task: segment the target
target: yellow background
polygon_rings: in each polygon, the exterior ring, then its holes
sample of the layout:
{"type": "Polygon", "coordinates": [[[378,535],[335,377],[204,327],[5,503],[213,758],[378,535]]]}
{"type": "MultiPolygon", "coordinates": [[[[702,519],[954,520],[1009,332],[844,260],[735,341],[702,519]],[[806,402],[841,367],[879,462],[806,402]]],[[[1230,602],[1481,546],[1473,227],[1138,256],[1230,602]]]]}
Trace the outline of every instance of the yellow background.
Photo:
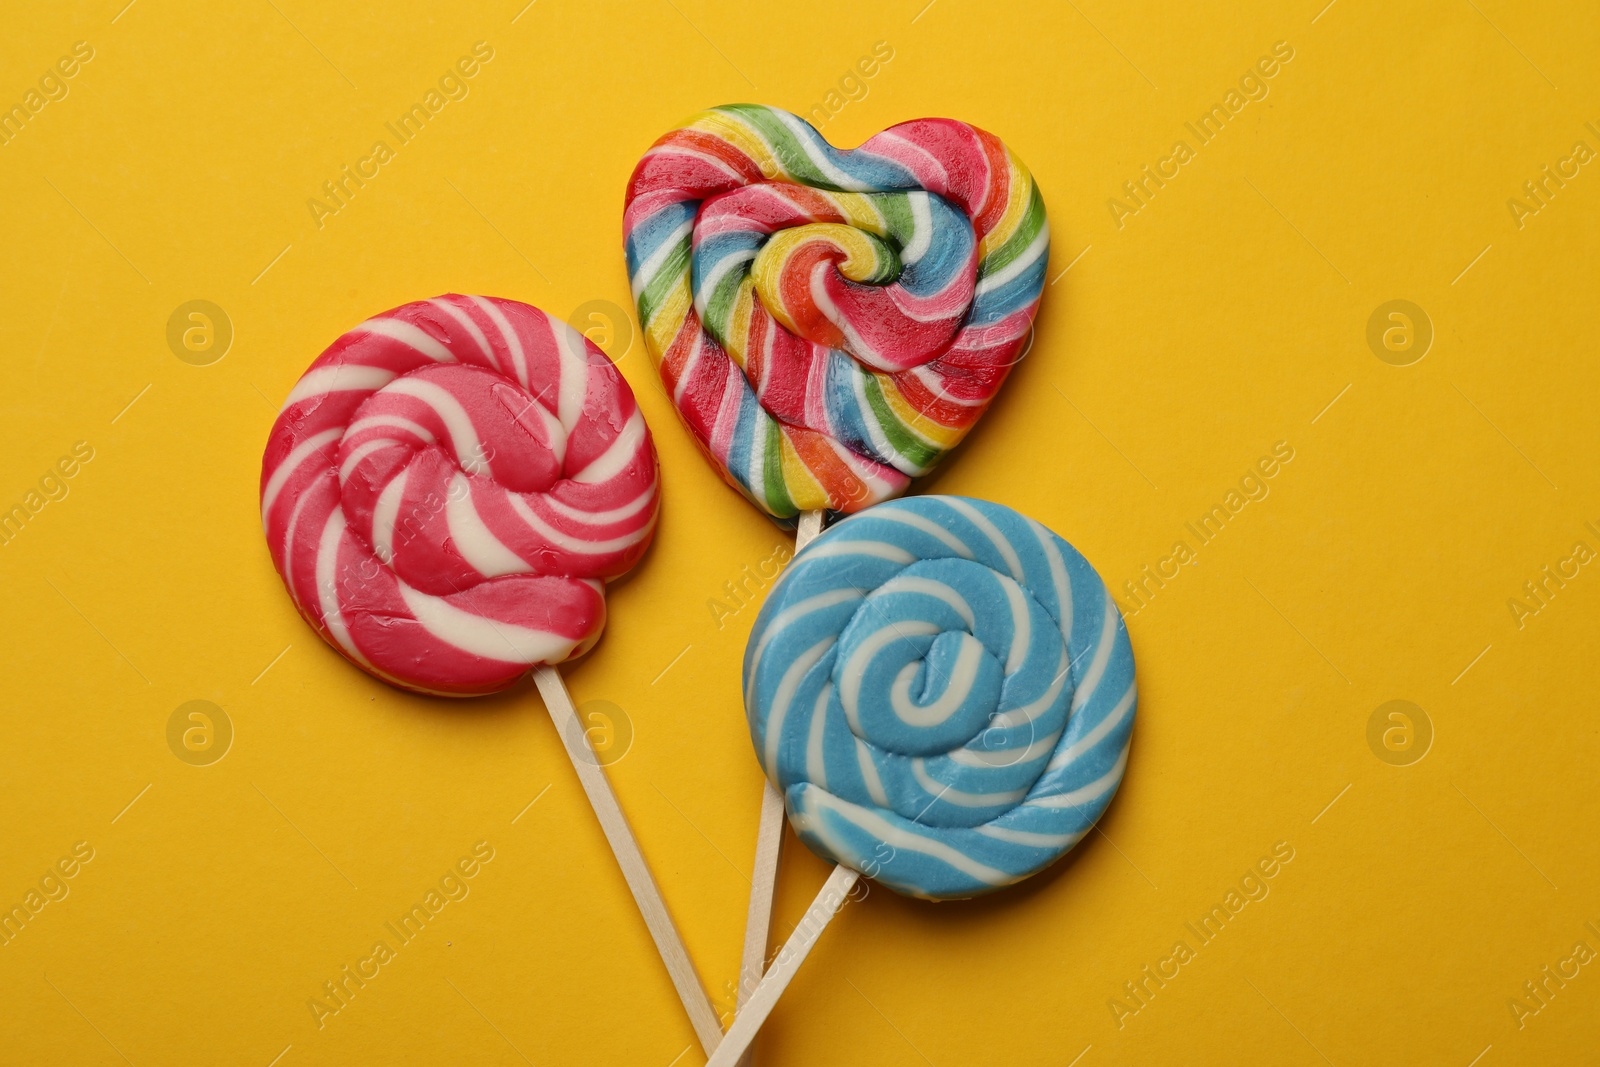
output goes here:
{"type": "MultiPolygon", "coordinates": [[[[746,99],[809,111],[881,40],[895,54],[823,128],[840,145],[921,114],[960,116],[999,134],[1032,168],[1049,204],[1054,250],[1036,345],[980,428],[923,489],[986,496],[1038,517],[1082,549],[1115,589],[1153,564],[1279,440],[1295,459],[1130,622],[1143,700],[1127,779],[1102,828],[1056,870],[984,902],[930,906],[877,890],[837,918],[765,1031],[761,1061],[776,1064],[1573,1063],[1595,1056],[1600,965],[1587,966],[1519,1029],[1507,1001],[1582,940],[1600,950],[1596,692],[1600,568],[1590,564],[1520,629],[1506,601],[1600,526],[1594,318],[1599,177],[1592,162],[1519,229],[1506,203],[1581,140],[1600,150],[1600,25],[1589,5],[1541,0],[1169,4],[1091,0],[1006,10],[968,0],[800,8],[685,0],[602,6],[557,0],[371,5],[108,1],[5,14],[0,101],[9,107],[78,39],[96,55],[0,154],[4,227],[0,507],[18,502],[77,440],[95,456],[0,554],[5,610],[0,903],[15,904],[80,839],[96,856],[0,953],[0,1059],[93,1064],[700,1063],[700,1053],[532,687],[465,704],[420,699],[377,684],[336,657],[293,613],[260,539],[258,460],[277,406],[310,359],[370,313],[447,290],[518,297],[564,317],[590,299],[628,306],[619,217],[629,170],[653,138],[701,106],[746,99]],[[320,1030],[306,1004],[481,839],[496,855],[417,940],[320,1030]],[[480,39],[495,57],[342,211],[317,228],[306,204],[480,39]],[[1296,857],[1224,931],[1120,1028],[1108,1004],[1280,840],[1296,857]],[[192,298],[225,308],[236,339],[213,366],[181,363],[165,342],[168,315],[192,298]],[[167,748],[168,716],[195,698],[224,707],[236,734],[221,762],[190,767],[167,748]],[[1367,347],[1367,318],[1392,298],[1423,307],[1435,333],[1425,359],[1396,368],[1367,347]],[[1419,763],[1393,767],[1368,748],[1368,716],[1397,697],[1422,707],[1436,735],[1419,763]],[[1185,131],[1279,40],[1295,55],[1209,146],[1185,131]],[[1197,156],[1119,230],[1106,202],[1182,137],[1197,156]]],[[[659,539],[634,577],[613,589],[606,639],[567,675],[576,696],[624,708],[636,737],[610,773],[719,1008],[736,973],[760,783],[738,702],[738,666],[754,608],[717,623],[708,602],[784,537],[717,480],[674,417],[634,330],[608,338],[654,429],[666,485],[659,539]]],[[[782,866],[779,929],[795,922],[826,871],[795,846],[782,866]]]]}

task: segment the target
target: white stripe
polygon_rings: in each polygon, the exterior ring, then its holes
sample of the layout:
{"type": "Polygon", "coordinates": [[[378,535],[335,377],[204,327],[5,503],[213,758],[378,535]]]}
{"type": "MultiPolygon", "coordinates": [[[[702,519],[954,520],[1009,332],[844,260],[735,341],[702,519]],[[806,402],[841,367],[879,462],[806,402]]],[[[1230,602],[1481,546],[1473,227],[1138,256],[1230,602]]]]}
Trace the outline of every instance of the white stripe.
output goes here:
{"type": "MultiPolygon", "coordinates": [[[[650,532],[650,525],[646,524],[622,536],[602,541],[587,540],[569,535],[549,525],[526,503],[521,494],[507,493],[507,498],[518,515],[532,528],[548,541],[562,549],[579,554],[596,555],[615,552],[635,544],[650,532]]],[[[550,499],[546,496],[545,502],[550,504],[550,499]]]]}
{"type": "MultiPolygon", "coordinates": [[[[879,191],[865,181],[851,177],[832,163],[823,155],[815,142],[819,135],[800,118],[790,113],[773,109],[772,114],[788,127],[804,150],[806,156],[829,181],[842,189],[857,192],[874,192],[879,191]]],[[[776,158],[778,154],[768,145],[769,150],[778,164],[782,165],[781,159],[776,158]]],[[[793,174],[784,166],[785,173],[793,174]]]]}
{"type": "Polygon", "coordinates": [[[976,681],[978,664],[985,650],[982,644],[969,635],[963,635],[955,664],[951,669],[951,677],[942,694],[932,704],[917,705],[910,696],[910,687],[922,662],[904,664],[891,686],[890,700],[891,706],[897,717],[910,726],[922,728],[936,726],[944,722],[965,703],[976,681]]]}
{"type": "Polygon", "coordinates": [[[1012,807],[1026,795],[1026,789],[1021,789],[990,793],[972,793],[956,789],[929,776],[925,768],[926,760],[920,756],[911,760],[913,775],[917,782],[936,802],[952,804],[959,807],[978,808],[1000,806],[1012,807]]]}
{"type": "Polygon", "coordinates": [[[1113,767],[1098,779],[1073,791],[1028,800],[1021,807],[1048,809],[1060,809],[1084,806],[1098,799],[1116,787],[1124,772],[1128,756],[1128,749],[1125,745],[1113,767]]]}
{"type": "Polygon", "coordinates": [[[749,672],[749,686],[746,693],[746,706],[755,706],[754,692],[762,658],[769,643],[777,636],[783,633],[797,620],[813,612],[826,609],[851,600],[860,600],[864,595],[861,590],[850,588],[841,588],[828,591],[802,600],[778,612],[766,625],[751,655],[751,668],[749,672]]]}
{"type": "Polygon", "coordinates": [[[497,305],[480,296],[470,297],[495,324],[506,343],[512,357],[513,366],[517,379],[525,389],[529,388],[529,379],[525,352],[520,337],[497,305]]]}
{"type": "Polygon", "coordinates": [[[912,241],[901,250],[901,262],[907,265],[914,264],[924,256],[931,246],[932,234],[931,207],[928,194],[924,192],[914,192],[907,195],[914,223],[914,227],[912,241]]]}
{"type": "Polygon", "coordinates": [[[605,525],[631,518],[654,500],[657,483],[653,481],[649,487],[628,504],[615,508],[596,512],[582,510],[571,506],[551,496],[546,497],[545,502],[551,509],[573,520],[590,525],[605,525]]]}
{"type": "Polygon", "coordinates": [[[1134,705],[1136,697],[1136,686],[1132,683],[1115,708],[1095,727],[1075,743],[1067,748],[1059,750],[1047,766],[1045,773],[1057,770],[1065,766],[1097,743],[1114,729],[1127,717],[1134,705]]]}
{"type": "Polygon", "coordinates": [[[861,772],[869,796],[879,807],[888,808],[891,804],[868,745],[859,738],[855,738],[858,767],[861,772]]]}
{"type": "Polygon", "coordinates": [[[1001,577],[998,582],[1006,596],[1012,618],[1014,633],[1004,671],[1007,676],[1013,675],[1025,664],[1031,641],[1031,620],[1023,590],[1017,583],[1008,581],[1001,577]]]}
{"type": "Polygon", "coordinates": [[[986,836],[1013,844],[1055,851],[1065,850],[1077,842],[1087,833],[1087,829],[1061,834],[1050,834],[1018,830],[996,826],[992,824],[985,824],[975,828],[978,832],[986,836]]]}
{"type": "Polygon", "coordinates": [[[372,522],[372,541],[374,553],[386,566],[392,562],[394,549],[393,542],[399,508],[402,501],[410,469],[405,469],[383,488],[374,506],[372,522]]]}
{"type": "Polygon", "coordinates": [[[647,438],[647,428],[641,411],[636,409],[615,439],[605,451],[569,479],[581,483],[602,483],[610,480],[621,473],[633,462],[647,438]]]}
{"type": "Polygon", "coordinates": [[[1072,704],[1073,713],[1084,706],[1093,696],[1107,669],[1114,647],[1113,636],[1116,622],[1120,617],[1107,591],[1104,604],[1102,628],[1097,640],[1095,655],[1089,667],[1077,681],[1072,704]]]}
{"type": "Polygon", "coordinates": [[[439,341],[415,325],[396,319],[380,318],[369,320],[356,327],[354,331],[385,337],[402,343],[440,363],[456,363],[455,356],[439,341]]]}
{"type": "Polygon", "coordinates": [[[495,620],[458,609],[443,598],[435,597],[414,589],[400,580],[397,585],[406,606],[431,635],[444,643],[473,655],[497,661],[528,665],[557,662],[565,658],[577,643],[560,635],[495,620]]]}
{"type": "MultiPolygon", "coordinates": [[[[919,636],[933,636],[941,632],[938,626],[917,619],[883,627],[862,640],[841,669],[840,699],[852,731],[859,736],[865,733],[859,717],[860,691],[866,670],[872,658],[884,647],[894,642],[919,636]]],[[[923,712],[911,705],[908,697],[894,705],[892,710],[903,720],[914,726],[935,725],[947,718],[954,708],[944,709],[940,702],[932,712],[923,712]]],[[[900,693],[907,670],[916,671],[917,662],[905,664],[893,687],[895,695],[900,693]]],[[[909,681],[903,687],[909,689],[909,681]]]]}
{"type": "MultiPolygon", "coordinates": [[[[568,441],[568,430],[539,400],[531,397],[519,397],[525,403],[517,412],[511,412],[508,405],[506,409],[518,423],[529,429],[530,434],[537,436],[537,432],[527,426],[530,413],[536,414],[539,420],[539,429],[552,452],[558,470],[564,465],[568,441]]],[[[516,392],[504,386],[507,392],[516,392]]],[[[505,399],[501,398],[504,406],[505,399]]]]}
{"type": "Polygon", "coordinates": [[[907,566],[917,561],[911,553],[885,542],[868,540],[829,540],[814,543],[802,551],[799,563],[806,564],[825,559],[854,556],[870,556],[907,566]]]}
{"type": "Polygon", "coordinates": [[[400,442],[392,438],[375,438],[364,443],[352,450],[339,469],[338,475],[341,485],[347,482],[352,472],[371,453],[390,446],[398,446],[400,442]]]}
{"type": "Polygon", "coordinates": [[[1001,531],[979,511],[964,500],[954,497],[945,497],[942,502],[964,516],[984,533],[993,544],[1006,563],[1011,572],[1012,577],[1020,584],[1026,581],[1025,570],[1015,549],[1001,531]]]}
{"type": "Polygon", "coordinates": [[[330,515],[318,543],[315,570],[321,621],[337,645],[365,665],[367,661],[355,647],[341,612],[336,581],[336,568],[339,542],[346,527],[346,521],[341,510],[335,508],[330,515]]]}
{"type": "Polygon", "coordinates": [[[337,427],[314,435],[295,447],[275,469],[262,493],[262,513],[264,526],[268,514],[287,481],[298,467],[310,456],[322,450],[326,445],[340,437],[341,432],[337,427]]]}
{"type": "Polygon", "coordinates": [[[969,746],[978,743],[989,730],[999,728],[994,724],[1001,717],[997,715],[990,719],[992,725],[966,746],[946,754],[951,761],[961,767],[990,769],[1014,767],[1051,754],[1062,733],[1059,729],[1049,735],[1032,741],[1023,749],[976,749],[969,746]]]}
{"type": "Polygon", "coordinates": [[[1056,535],[1037,521],[1030,518],[1026,520],[1032,526],[1049,565],[1052,582],[1055,590],[1060,613],[1057,620],[1063,635],[1070,635],[1073,625],[1074,605],[1069,578],[1056,535]]]}
{"type": "Polygon", "coordinates": [[[390,394],[409,395],[429,405],[440,418],[451,439],[452,449],[462,469],[473,474],[485,474],[489,471],[483,460],[481,444],[470,415],[453,394],[434,383],[414,378],[403,378],[389,387],[390,394]]]}
{"type": "Polygon", "coordinates": [[[940,600],[951,607],[963,620],[970,630],[976,627],[975,615],[970,605],[961,595],[945,583],[922,577],[899,574],[875,590],[875,596],[906,593],[924,595],[940,600]]]}
{"type": "Polygon", "coordinates": [[[444,312],[460,324],[473,338],[489,365],[497,370],[501,369],[482,330],[459,308],[438,298],[430,298],[428,303],[444,312]]]}
{"type": "Polygon", "coordinates": [[[783,675],[776,689],[767,719],[763,765],[770,775],[775,775],[777,770],[777,756],[784,721],[790,704],[803,677],[823,656],[834,645],[835,637],[830,635],[800,654],[790,665],[783,675]]]}
{"type": "Polygon", "coordinates": [[[828,789],[823,743],[827,721],[826,711],[832,691],[832,684],[824,684],[819,690],[817,699],[812,709],[812,716],[808,736],[805,773],[808,780],[820,788],[828,789]]]}
{"type": "Polygon", "coordinates": [[[970,560],[974,558],[974,554],[968,546],[950,531],[922,515],[897,507],[888,507],[872,513],[874,518],[890,521],[913,527],[939,540],[955,552],[962,558],[970,560]]]}
{"type": "MultiPolygon", "coordinates": [[[[668,234],[646,260],[641,263],[635,272],[630,287],[635,304],[666,261],[689,236],[692,231],[693,218],[680,225],[668,234]]],[[[648,323],[640,323],[648,329],[648,323]]],[[[657,305],[659,311],[663,305],[657,305]]]]}
{"type": "MultiPolygon", "coordinates": [[[[927,855],[984,884],[996,887],[1018,881],[1017,876],[975,860],[957,849],[938,840],[907,830],[870,810],[840,799],[824,791],[818,790],[807,794],[815,797],[818,806],[827,808],[868,835],[889,844],[894,849],[927,855]]],[[[850,852],[844,841],[829,837],[822,820],[811,820],[811,830],[837,854],[847,856],[850,852]]]]}
{"type": "Polygon", "coordinates": [[[383,427],[401,429],[413,435],[426,444],[434,443],[436,439],[432,432],[413,420],[398,415],[375,415],[362,418],[350,424],[344,431],[346,436],[354,436],[372,429],[383,427]]]}
{"type": "Polygon", "coordinates": [[[550,325],[559,351],[558,416],[562,425],[569,434],[576,428],[582,414],[588,390],[589,367],[585,337],[565,323],[550,318],[550,325]]]}
{"type": "Polygon", "coordinates": [[[706,302],[715,291],[722,278],[741,265],[753,261],[757,256],[756,251],[744,250],[729,253],[720,258],[711,271],[702,275],[700,285],[695,294],[694,301],[695,309],[704,321],[706,315],[706,302]]]}
{"type": "Polygon", "coordinates": [[[1040,232],[1023,253],[1018,256],[1001,270],[981,278],[977,283],[974,290],[974,297],[981,296],[1004,285],[1025,271],[1033,267],[1042,253],[1047,249],[1049,241],[1048,229],[1042,226],[1040,232]]]}
{"type": "Polygon", "coordinates": [[[457,472],[453,477],[446,495],[446,520],[450,538],[463,559],[485,578],[528,572],[533,568],[503,543],[485,524],[473,501],[471,484],[464,473],[457,472]]]}
{"type": "Polygon", "coordinates": [[[375,391],[395,378],[394,372],[378,367],[347,363],[313,369],[307,372],[294,387],[283,405],[285,409],[311,397],[338,391],[375,391]]]}

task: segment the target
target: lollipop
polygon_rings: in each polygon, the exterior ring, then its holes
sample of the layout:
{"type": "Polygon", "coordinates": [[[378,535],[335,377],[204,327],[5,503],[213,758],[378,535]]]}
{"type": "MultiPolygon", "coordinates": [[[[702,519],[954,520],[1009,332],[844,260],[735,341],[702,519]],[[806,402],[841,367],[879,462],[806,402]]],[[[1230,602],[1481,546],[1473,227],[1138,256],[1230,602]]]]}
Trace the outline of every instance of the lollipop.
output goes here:
{"type": "Polygon", "coordinates": [[[931,496],[885,503],[838,523],[803,550],[773,588],[755,623],[744,661],[746,704],[752,739],[766,775],[785,800],[791,825],[813,851],[839,864],[813,908],[747,1001],[709,1065],[735,1062],[860,874],[903,894],[937,900],[976,896],[1013,884],[1045,868],[1074,846],[1101,816],[1123,777],[1137,702],[1133,660],[1125,626],[1099,575],[1077,551],[1045,527],[1001,505],[959,497],[931,496]]]}
{"type": "MultiPolygon", "coordinates": [[[[851,512],[900,494],[966,436],[1023,354],[1044,283],[1050,240],[1043,201],[1027,169],[995,136],[948,118],[898,124],[853,150],[836,149],[800,117],[771,107],[734,105],[703,112],[658,140],[636,167],[627,191],[624,226],[627,260],[645,340],[682,420],[727,481],[779,523],[798,524],[797,551],[822,529],[824,511],[851,512]]],[[[765,955],[783,819],[782,799],[768,788],[763,797],[740,989],[759,977],[765,955]]]]}
{"type": "Polygon", "coordinates": [[[300,614],[343,656],[385,682],[430,695],[467,696],[503,691],[530,670],[708,1054],[722,1036],[718,1022],[554,665],[583,654],[598,640],[605,622],[604,583],[629,571],[649,546],[659,506],[657,463],[648,428],[625,380],[603,353],[566,325],[527,305],[507,300],[451,295],[405,305],[364,322],[335,341],[304,373],[272,428],[263,462],[260,498],[271,556],[300,614]]]}
{"type": "Polygon", "coordinates": [[[896,125],[852,150],[835,149],[797,115],[760,105],[732,105],[705,111],[659,139],[638,164],[628,186],[624,224],[626,257],[645,340],[680,415],[727,480],[774,518],[791,522],[804,510],[853,511],[899,494],[957,444],[980,417],[1021,354],[1041,295],[1050,243],[1043,202],[1027,169],[995,136],[956,120],[922,119],[896,125]]]}

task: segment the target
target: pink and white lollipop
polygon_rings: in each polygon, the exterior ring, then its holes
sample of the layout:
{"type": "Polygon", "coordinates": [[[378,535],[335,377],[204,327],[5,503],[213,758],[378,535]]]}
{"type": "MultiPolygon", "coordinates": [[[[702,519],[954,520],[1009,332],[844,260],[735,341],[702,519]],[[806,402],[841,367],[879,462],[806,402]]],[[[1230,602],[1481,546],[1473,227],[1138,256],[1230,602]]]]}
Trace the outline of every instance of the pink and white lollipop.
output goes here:
{"type": "Polygon", "coordinates": [[[535,665],[554,665],[584,653],[597,641],[605,621],[604,582],[628,572],[649,545],[659,505],[657,465],[650,434],[627,383],[606,356],[568,326],[521,302],[452,295],[406,305],[367,321],[339,338],[313,363],[289,397],[269,439],[262,470],[262,514],[271,553],[300,613],[343,655],[382,679],[413,690],[458,697],[506,689],[535,665]]]}
{"type": "Polygon", "coordinates": [[[605,623],[605,582],[625,574],[646,552],[659,509],[658,468],[651,436],[629,386],[603,352],[565,324],[524,303],[485,297],[449,295],[405,305],[368,320],[341,336],[312,364],[291,393],[269,436],[261,476],[261,513],[272,558],[302,616],[342,655],[384,681],[429,695],[472,696],[503,690],[531,671],[707,1054],[721,1039],[720,1025],[554,665],[583,654],[597,642],[605,623]]]}

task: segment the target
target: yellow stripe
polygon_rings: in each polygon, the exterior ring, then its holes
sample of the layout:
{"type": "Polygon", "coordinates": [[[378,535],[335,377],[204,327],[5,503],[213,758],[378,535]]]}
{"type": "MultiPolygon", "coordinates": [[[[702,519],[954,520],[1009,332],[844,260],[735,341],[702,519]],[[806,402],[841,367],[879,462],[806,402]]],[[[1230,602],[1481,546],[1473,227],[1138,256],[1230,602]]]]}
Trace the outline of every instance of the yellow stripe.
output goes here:
{"type": "Polygon", "coordinates": [[[654,316],[645,332],[646,342],[653,357],[658,361],[662,358],[676,336],[685,319],[692,304],[688,277],[686,272],[672,287],[670,291],[658,306],[654,316]]]}
{"type": "Polygon", "coordinates": [[[981,242],[978,251],[980,260],[988,256],[992,251],[1001,247],[1011,238],[1020,226],[1026,211],[1033,185],[1032,176],[1008,148],[1006,154],[1011,174],[1009,196],[1005,212],[998,223],[981,242]]]}
{"type": "Polygon", "coordinates": [[[740,283],[739,289],[729,315],[726,350],[735,363],[742,369],[746,366],[749,346],[749,333],[754,301],[754,283],[747,275],[740,283]]]}
{"type": "Polygon", "coordinates": [[[904,424],[906,429],[937,449],[947,450],[955,445],[970,426],[947,426],[919,412],[907,401],[893,378],[883,374],[876,374],[885,400],[894,415],[904,424]]]}
{"type": "Polygon", "coordinates": [[[828,507],[829,497],[816,477],[805,465],[794,448],[788,433],[784,432],[780,437],[780,452],[781,468],[786,488],[793,502],[802,510],[813,510],[828,507]]]}
{"type": "Polygon", "coordinates": [[[883,217],[871,199],[866,194],[838,192],[829,194],[841,215],[854,227],[871,232],[879,236],[887,236],[887,227],[883,217]]]}
{"type": "Polygon", "coordinates": [[[707,111],[695,116],[687,125],[691,128],[720,138],[730,143],[755,161],[765,175],[775,176],[784,172],[779,164],[766,144],[755,130],[739,119],[726,113],[715,111],[707,111]]]}

